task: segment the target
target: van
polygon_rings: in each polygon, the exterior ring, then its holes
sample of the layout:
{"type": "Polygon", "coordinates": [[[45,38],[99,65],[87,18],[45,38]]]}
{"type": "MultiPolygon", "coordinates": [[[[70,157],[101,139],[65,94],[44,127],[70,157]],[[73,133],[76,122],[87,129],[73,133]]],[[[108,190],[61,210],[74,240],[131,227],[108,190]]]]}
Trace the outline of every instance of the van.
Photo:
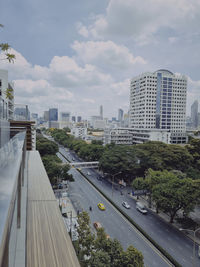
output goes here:
{"type": "Polygon", "coordinates": [[[147,214],[147,210],[146,210],[144,205],[140,202],[136,202],[136,209],[142,213],[143,214],[147,214]]]}

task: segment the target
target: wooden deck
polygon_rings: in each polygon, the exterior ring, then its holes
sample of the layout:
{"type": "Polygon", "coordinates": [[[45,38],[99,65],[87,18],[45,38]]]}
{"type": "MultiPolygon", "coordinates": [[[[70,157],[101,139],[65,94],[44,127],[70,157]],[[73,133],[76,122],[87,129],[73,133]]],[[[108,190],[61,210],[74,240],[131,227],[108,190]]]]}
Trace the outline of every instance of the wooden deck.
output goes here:
{"type": "Polygon", "coordinates": [[[27,267],[71,267],[80,266],[69,236],[67,232],[57,203],[39,154],[37,151],[29,151],[28,168],[28,197],[27,220],[27,267]]]}

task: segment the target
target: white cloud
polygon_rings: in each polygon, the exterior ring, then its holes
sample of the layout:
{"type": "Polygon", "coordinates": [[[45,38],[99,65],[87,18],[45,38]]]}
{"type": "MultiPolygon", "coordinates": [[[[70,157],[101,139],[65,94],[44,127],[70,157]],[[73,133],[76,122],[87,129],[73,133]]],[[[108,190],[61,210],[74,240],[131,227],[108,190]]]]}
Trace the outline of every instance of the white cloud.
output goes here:
{"type": "Polygon", "coordinates": [[[111,41],[103,42],[104,41],[97,42],[91,41],[85,42],[81,42],[75,41],[72,46],[72,47],[75,51],[77,54],[78,58],[84,62],[85,63],[91,63],[101,67],[108,67],[108,68],[112,67],[117,68],[121,70],[125,70],[129,68],[133,67],[134,64],[146,64],[146,62],[142,57],[138,56],[134,57],[127,47],[120,45],[118,45],[111,41]]]}
{"type": "Polygon", "coordinates": [[[98,15],[93,23],[88,27],[88,31],[96,38],[113,38],[111,37],[128,38],[133,37],[136,42],[143,42],[149,38],[160,29],[166,27],[183,32],[187,32],[188,27],[194,32],[199,31],[200,15],[200,1],[194,0],[170,0],[166,1],[160,0],[147,0],[143,1],[139,0],[110,0],[106,10],[106,14],[98,15]]]}
{"type": "Polygon", "coordinates": [[[89,36],[89,32],[86,26],[85,26],[80,22],[78,22],[76,26],[77,26],[77,30],[79,34],[86,38],[89,36]]]}

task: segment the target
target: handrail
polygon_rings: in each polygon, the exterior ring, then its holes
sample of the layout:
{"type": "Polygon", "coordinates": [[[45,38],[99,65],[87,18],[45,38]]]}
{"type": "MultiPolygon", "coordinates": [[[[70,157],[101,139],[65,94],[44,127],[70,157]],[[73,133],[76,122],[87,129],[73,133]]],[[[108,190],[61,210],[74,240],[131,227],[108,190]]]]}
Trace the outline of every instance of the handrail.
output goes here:
{"type": "Polygon", "coordinates": [[[23,184],[23,173],[25,157],[25,153],[26,131],[17,134],[7,143],[2,147],[0,149],[0,212],[0,266],[8,266],[9,245],[10,233],[13,217],[14,212],[14,208],[17,207],[17,222],[16,227],[20,228],[21,191],[21,187],[23,184]]]}

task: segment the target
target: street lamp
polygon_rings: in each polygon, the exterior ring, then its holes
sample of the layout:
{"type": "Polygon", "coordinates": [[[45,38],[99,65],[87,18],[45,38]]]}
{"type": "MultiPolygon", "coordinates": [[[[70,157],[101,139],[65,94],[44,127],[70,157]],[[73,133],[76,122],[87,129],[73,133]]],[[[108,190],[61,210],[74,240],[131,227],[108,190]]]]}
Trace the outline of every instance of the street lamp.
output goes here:
{"type": "Polygon", "coordinates": [[[195,267],[195,250],[196,238],[196,234],[200,229],[200,227],[195,230],[187,229],[180,228],[179,230],[182,231],[189,231],[193,232],[193,242],[194,240],[193,245],[193,267],[195,267]]]}
{"type": "Polygon", "coordinates": [[[114,177],[119,174],[121,174],[121,172],[119,172],[113,175],[111,173],[112,177],[112,198],[113,196],[113,187],[114,177]]]}

